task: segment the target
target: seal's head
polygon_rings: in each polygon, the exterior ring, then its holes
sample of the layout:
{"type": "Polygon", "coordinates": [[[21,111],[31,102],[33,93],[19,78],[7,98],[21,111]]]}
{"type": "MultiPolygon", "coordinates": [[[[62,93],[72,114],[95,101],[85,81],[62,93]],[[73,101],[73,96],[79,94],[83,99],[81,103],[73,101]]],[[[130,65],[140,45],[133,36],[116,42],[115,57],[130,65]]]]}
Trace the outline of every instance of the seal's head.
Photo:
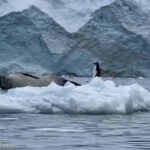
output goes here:
{"type": "Polygon", "coordinates": [[[6,90],[10,88],[11,88],[11,83],[7,77],[8,76],[0,76],[0,88],[6,90]]]}

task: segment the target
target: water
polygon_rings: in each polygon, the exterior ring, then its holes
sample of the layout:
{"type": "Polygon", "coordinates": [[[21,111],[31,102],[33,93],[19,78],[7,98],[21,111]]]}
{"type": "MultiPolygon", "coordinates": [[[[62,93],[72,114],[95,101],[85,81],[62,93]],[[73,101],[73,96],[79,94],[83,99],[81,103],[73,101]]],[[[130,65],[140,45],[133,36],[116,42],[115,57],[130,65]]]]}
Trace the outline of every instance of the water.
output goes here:
{"type": "MultiPolygon", "coordinates": [[[[145,98],[148,95],[143,94],[143,88],[139,86],[135,86],[139,91],[141,99],[137,102],[135,92],[131,87],[132,91],[128,93],[129,88],[131,83],[138,83],[149,90],[150,86],[149,87],[150,80],[146,79],[142,80],[142,79],[135,80],[131,79],[125,80],[119,79],[115,81],[117,85],[121,84],[125,84],[129,86],[122,88],[127,90],[123,95],[127,96],[128,99],[133,91],[134,96],[135,100],[132,100],[136,105],[139,104],[137,110],[129,113],[124,113],[124,111],[113,113],[106,114],[100,113],[93,113],[85,114],[77,113],[71,114],[73,113],[59,111],[56,113],[51,111],[46,114],[39,111],[31,111],[27,112],[23,111],[13,112],[14,110],[19,108],[24,109],[23,105],[21,105],[20,101],[20,97],[25,101],[30,102],[29,107],[25,106],[26,110],[31,110],[31,106],[35,108],[35,103],[31,103],[29,99],[28,100],[25,98],[30,96],[33,101],[35,92],[32,88],[26,88],[14,90],[10,92],[5,93],[1,93],[0,97],[2,102],[0,104],[1,115],[0,116],[0,150],[50,150],[48,149],[57,150],[72,150],[76,149],[81,150],[107,150],[112,149],[125,150],[150,149],[150,130],[149,125],[150,123],[149,114],[150,116],[148,104],[144,107],[147,109],[141,109],[145,103],[149,104],[149,97],[145,98]],[[3,106],[8,106],[8,103],[2,104],[3,100],[9,101],[10,107],[8,107],[5,107],[5,112],[3,106]],[[15,107],[11,113],[10,106],[15,107]],[[10,145],[9,148],[6,144],[17,144],[15,145],[10,145]],[[8,147],[1,147],[2,144],[8,147]],[[26,97],[22,97],[22,96],[26,94],[26,97]],[[16,93],[20,91],[20,94],[16,93]],[[11,100],[8,99],[11,97],[11,100]]],[[[50,102],[46,100],[46,104],[42,101],[41,97],[46,96],[47,97],[46,93],[52,91],[48,89],[41,89],[41,93],[39,90],[39,103],[43,107],[50,102]]],[[[126,101],[121,97],[120,101],[122,101],[121,106],[121,110],[124,110],[124,105],[126,101]]],[[[74,89],[78,91],[77,93],[78,97],[82,96],[84,95],[79,95],[79,89],[74,89]]],[[[62,94],[62,90],[58,89],[57,93],[62,94]]],[[[118,87],[115,94],[119,96],[118,87]]],[[[90,103],[94,110],[96,107],[90,103]]],[[[113,87],[112,83],[109,83],[109,86],[113,87]]],[[[110,103],[110,106],[114,107],[113,103],[110,103]]],[[[97,99],[95,104],[99,104],[97,99]]],[[[118,100],[113,102],[118,104],[118,100]]],[[[108,109],[105,105],[101,105],[104,107],[108,109]]],[[[81,87],[80,92],[83,92],[81,87]]],[[[146,94],[150,93],[146,91],[146,94]]],[[[27,103],[22,103],[25,105],[27,103]]],[[[89,108],[89,105],[86,106],[89,108]]]]}
{"type": "Polygon", "coordinates": [[[17,144],[17,147],[7,149],[36,150],[49,150],[47,149],[60,150],[64,149],[67,150],[72,150],[76,149],[81,150],[96,150],[103,149],[101,150],[116,149],[123,150],[146,149],[150,149],[150,132],[149,123],[150,125],[149,113],[137,113],[130,115],[58,115],[26,114],[21,114],[1,115],[0,120],[1,124],[0,127],[1,135],[0,142],[10,143],[17,144]]]}

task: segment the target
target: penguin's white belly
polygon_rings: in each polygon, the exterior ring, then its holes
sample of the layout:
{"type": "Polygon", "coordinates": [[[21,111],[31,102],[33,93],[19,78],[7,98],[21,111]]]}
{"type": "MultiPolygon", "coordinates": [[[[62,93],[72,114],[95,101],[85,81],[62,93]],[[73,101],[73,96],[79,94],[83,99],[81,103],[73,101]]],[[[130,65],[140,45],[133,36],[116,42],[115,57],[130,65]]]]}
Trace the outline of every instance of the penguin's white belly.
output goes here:
{"type": "Polygon", "coordinates": [[[92,77],[94,78],[96,75],[96,66],[94,66],[93,73],[92,77]]]}

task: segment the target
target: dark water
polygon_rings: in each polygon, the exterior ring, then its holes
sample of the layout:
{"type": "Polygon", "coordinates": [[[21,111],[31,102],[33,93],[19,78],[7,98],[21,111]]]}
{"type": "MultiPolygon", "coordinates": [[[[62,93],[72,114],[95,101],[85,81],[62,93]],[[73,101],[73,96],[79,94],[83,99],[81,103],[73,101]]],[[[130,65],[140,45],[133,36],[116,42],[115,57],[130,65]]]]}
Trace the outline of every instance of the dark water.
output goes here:
{"type": "Polygon", "coordinates": [[[57,115],[27,114],[22,114],[0,115],[0,132],[1,136],[0,139],[0,143],[6,143],[17,144],[14,148],[10,147],[5,149],[37,150],[63,150],[72,150],[76,149],[81,150],[106,150],[110,149],[125,150],[150,149],[150,113],[138,113],[130,115],[92,115],[57,115]]]}

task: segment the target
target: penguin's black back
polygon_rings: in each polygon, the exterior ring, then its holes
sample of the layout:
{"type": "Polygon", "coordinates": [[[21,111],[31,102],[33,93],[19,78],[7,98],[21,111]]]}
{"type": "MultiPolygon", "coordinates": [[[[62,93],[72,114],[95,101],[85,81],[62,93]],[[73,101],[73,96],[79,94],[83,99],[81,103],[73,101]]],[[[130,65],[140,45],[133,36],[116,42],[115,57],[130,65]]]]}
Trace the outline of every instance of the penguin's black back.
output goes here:
{"type": "Polygon", "coordinates": [[[97,65],[96,66],[95,70],[96,68],[95,72],[96,70],[96,72],[95,76],[100,77],[101,77],[101,69],[98,62],[97,62],[93,64],[97,65]]]}

